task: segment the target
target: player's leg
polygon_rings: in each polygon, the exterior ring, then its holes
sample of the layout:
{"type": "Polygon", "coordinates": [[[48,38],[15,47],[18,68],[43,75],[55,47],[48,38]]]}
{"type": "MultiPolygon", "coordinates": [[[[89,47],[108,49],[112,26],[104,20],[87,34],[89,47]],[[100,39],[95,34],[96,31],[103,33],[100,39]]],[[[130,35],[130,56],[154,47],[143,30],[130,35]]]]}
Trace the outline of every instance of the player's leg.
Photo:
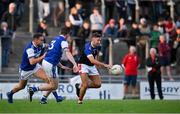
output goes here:
{"type": "Polygon", "coordinates": [[[82,104],[83,98],[85,94],[88,87],[88,74],[84,73],[81,73],[80,75],[82,83],[80,88],[79,97],[78,101],[79,99],[78,103],[81,104],[82,104]]]}
{"type": "Polygon", "coordinates": [[[88,88],[100,88],[101,86],[101,79],[99,75],[90,75],[89,77],[91,81],[88,86],[88,88]]]}
{"type": "Polygon", "coordinates": [[[35,71],[34,75],[39,78],[45,81],[46,82],[48,83],[46,84],[44,84],[38,87],[29,87],[29,89],[30,101],[32,101],[32,97],[34,93],[34,92],[39,91],[50,91],[58,89],[57,88],[57,86],[51,78],[50,79],[48,75],[46,75],[45,71],[41,68],[40,68],[36,71],[35,71]]]}
{"type": "Polygon", "coordinates": [[[131,76],[131,80],[132,90],[132,96],[134,97],[136,94],[136,88],[137,76],[131,76]]]}
{"type": "Polygon", "coordinates": [[[155,99],[154,86],[154,80],[155,80],[153,75],[148,75],[148,79],[150,90],[151,99],[155,99]]]}
{"type": "Polygon", "coordinates": [[[162,86],[162,82],[160,74],[157,73],[156,76],[156,80],[155,81],[157,86],[158,94],[160,99],[163,100],[162,86]]]}
{"type": "MultiPolygon", "coordinates": [[[[52,92],[52,93],[54,96],[57,102],[59,102],[63,101],[64,98],[62,96],[58,96],[57,92],[55,91],[57,90],[53,90],[51,91],[46,91],[43,95],[40,102],[42,104],[46,104],[47,102],[47,98],[51,92],[52,92]]],[[[58,84],[59,80],[57,78],[53,79],[55,78],[51,78],[51,79],[57,88],[58,86],[58,84]]]]}
{"type": "Polygon", "coordinates": [[[124,79],[124,99],[126,99],[126,95],[128,94],[128,90],[130,82],[129,76],[125,76],[124,79]]]}
{"type": "Polygon", "coordinates": [[[88,67],[89,69],[88,68],[89,72],[89,77],[91,81],[88,86],[88,88],[100,88],[101,86],[101,79],[99,75],[99,73],[96,67],[94,66],[88,67]]]}
{"type": "Polygon", "coordinates": [[[33,71],[24,71],[20,69],[19,72],[20,76],[19,83],[15,86],[14,87],[10,92],[7,92],[7,96],[8,100],[9,103],[13,103],[13,94],[25,88],[25,87],[27,83],[27,81],[33,73],[33,71]]]}
{"type": "Polygon", "coordinates": [[[9,103],[13,103],[13,94],[14,94],[20,90],[24,89],[27,83],[27,80],[20,80],[18,84],[9,92],[7,92],[7,96],[8,100],[9,103]]]}

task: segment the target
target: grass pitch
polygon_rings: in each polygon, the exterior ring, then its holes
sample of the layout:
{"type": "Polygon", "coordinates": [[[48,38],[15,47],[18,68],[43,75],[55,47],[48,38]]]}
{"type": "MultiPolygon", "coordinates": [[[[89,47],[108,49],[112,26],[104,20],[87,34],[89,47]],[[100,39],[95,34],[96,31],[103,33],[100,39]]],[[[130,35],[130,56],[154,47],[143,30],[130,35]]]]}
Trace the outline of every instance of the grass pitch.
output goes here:
{"type": "Polygon", "coordinates": [[[26,113],[180,113],[180,100],[86,100],[81,104],[77,104],[77,100],[66,100],[60,103],[56,103],[55,100],[48,100],[48,104],[43,104],[45,105],[39,104],[39,100],[35,100],[32,102],[27,101],[29,100],[14,100],[14,104],[9,104],[6,100],[2,100],[1,102],[0,100],[0,113],[26,113]]]}

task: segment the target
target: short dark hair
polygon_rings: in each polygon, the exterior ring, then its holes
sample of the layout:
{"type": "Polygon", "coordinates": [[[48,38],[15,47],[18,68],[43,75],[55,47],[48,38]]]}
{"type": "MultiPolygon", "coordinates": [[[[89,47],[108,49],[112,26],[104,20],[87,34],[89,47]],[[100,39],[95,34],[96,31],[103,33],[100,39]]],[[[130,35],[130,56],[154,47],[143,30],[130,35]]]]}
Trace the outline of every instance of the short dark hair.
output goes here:
{"type": "Polygon", "coordinates": [[[100,38],[102,35],[96,32],[94,33],[92,33],[91,38],[100,38]]]}
{"type": "Polygon", "coordinates": [[[33,36],[33,40],[36,39],[38,39],[43,36],[41,33],[35,33],[33,36]]]}
{"type": "Polygon", "coordinates": [[[70,29],[66,28],[67,27],[62,27],[64,28],[61,28],[60,34],[65,35],[70,34],[70,29]]]}

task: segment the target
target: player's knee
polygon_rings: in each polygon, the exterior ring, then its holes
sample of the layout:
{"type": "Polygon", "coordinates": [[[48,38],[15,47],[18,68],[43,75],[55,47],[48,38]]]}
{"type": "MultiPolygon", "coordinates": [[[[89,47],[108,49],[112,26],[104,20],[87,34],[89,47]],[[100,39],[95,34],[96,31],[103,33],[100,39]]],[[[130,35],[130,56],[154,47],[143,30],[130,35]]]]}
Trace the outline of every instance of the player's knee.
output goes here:
{"type": "Polygon", "coordinates": [[[51,82],[49,78],[47,76],[44,80],[45,82],[49,84],[51,82]]]}
{"type": "Polygon", "coordinates": [[[59,86],[55,84],[51,84],[51,90],[56,90],[58,87],[59,86]]]}
{"type": "Polygon", "coordinates": [[[87,89],[88,88],[88,84],[85,83],[81,85],[82,88],[86,88],[87,89]]]}

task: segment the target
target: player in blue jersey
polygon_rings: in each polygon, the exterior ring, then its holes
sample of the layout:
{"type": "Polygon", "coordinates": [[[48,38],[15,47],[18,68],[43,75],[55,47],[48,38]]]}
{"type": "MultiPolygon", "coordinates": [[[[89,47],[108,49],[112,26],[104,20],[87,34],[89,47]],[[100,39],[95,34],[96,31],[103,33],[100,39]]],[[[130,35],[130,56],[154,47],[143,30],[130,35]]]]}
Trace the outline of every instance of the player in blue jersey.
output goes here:
{"type": "Polygon", "coordinates": [[[100,88],[101,86],[101,80],[99,76],[98,70],[97,70],[96,66],[101,66],[107,68],[111,68],[112,65],[106,64],[105,64],[101,62],[96,59],[100,50],[101,36],[101,35],[97,33],[93,33],[91,37],[91,41],[86,43],[85,45],[84,52],[81,56],[78,63],[80,76],[81,78],[82,84],[77,84],[75,85],[76,89],[76,93],[78,97],[78,103],[81,104],[82,104],[83,98],[86,92],[87,88],[100,88]],[[88,79],[92,80],[89,83],[88,79]]]}
{"type": "Polygon", "coordinates": [[[27,84],[28,79],[33,75],[34,75],[39,78],[43,80],[48,83],[48,84],[40,86],[38,89],[38,90],[43,91],[47,91],[52,89],[53,84],[51,83],[50,82],[49,78],[46,74],[45,72],[38,63],[43,60],[46,54],[40,55],[43,49],[44,47],[45,49],[45,45],[43,45],[44,39],[43,35],[38,33],[33,36],[33,38],[32,42],[28,43],[25,48],[23,52],[22,59],[20,66],[20,70],[19,71],[20,75],[20,79],[18,84],[9,92],[7,92],[7,96],[8,100],[9,103],[13,103],[13,94],[14,94],[20,90],[24,89],[27,84]]]}
{"type": "MultiPolygon", "coordinates": [[[[67,37],[69,37],[69,29],[63,28],[61,30],[61,35],[57,36],[52,40],[50,44],[46,55],[42,62],[42,66],[45,71],[50,77],[49,77],[52,82],[53,82],[54,86],[55,87],[51,90],[46,92],[41,99],[40,103],[42,104],[46,104],[47,103],[47,99],[48,95],[52,92],[55,97],[56,97],[56,101],[61,101],[62,98],[61,97],[60,99],[55,90],[57,89],[59,80],[57,72],[57,66],[61,65],[60,64],[60,61],[63,51],[65,51],[65,53],[70,62],[73,64],[73,70],[74,72],[78,72],[78,68],[77,64],[74,59],[71,53],[68,48],[68,44],[66,40],[67,37]]],[[[36,92],[36,87],[29,87],[32,88],[29,95],[33,96],[34,92],[36,92]]]]}

